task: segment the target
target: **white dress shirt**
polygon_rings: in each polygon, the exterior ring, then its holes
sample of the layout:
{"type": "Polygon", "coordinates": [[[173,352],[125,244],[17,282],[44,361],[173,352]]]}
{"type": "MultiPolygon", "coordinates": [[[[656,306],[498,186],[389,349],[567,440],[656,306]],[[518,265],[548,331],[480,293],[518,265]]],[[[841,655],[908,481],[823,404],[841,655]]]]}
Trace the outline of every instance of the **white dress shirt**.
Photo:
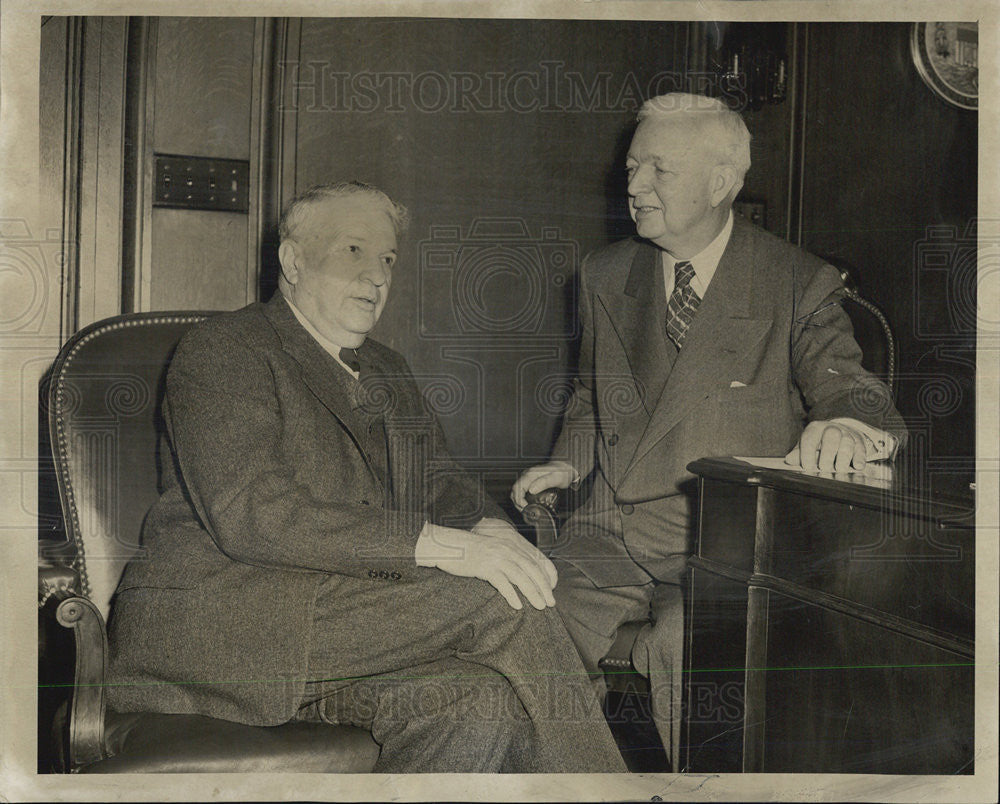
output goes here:
{"type": "Polygon", "coordinates": [[[337,362],[341,366],[357,380],[359,377],[359,373],[350,368],[340,357],[340,350],[343,348],[353,348],[351,347],[344,347],[327,338],[318,331],[287,296],[284,296],[285,300],[297,319],[307,331],[327,353],[331,355],[337,362]]]}
{"type": "MultiPolygon", "coordinates": [[[[694,274],[689,285],[702,300],[713,277],[730,238],[734,222],[731,210],[727,221],[723,228],[713,241],[704,249],[686,262],[691,262],[694,274]]],[[[661,249],[662,261],[666,298],[669,299],[674,287],[675,273],[675,265],[678,261],[667,252],[661,249]]]]}

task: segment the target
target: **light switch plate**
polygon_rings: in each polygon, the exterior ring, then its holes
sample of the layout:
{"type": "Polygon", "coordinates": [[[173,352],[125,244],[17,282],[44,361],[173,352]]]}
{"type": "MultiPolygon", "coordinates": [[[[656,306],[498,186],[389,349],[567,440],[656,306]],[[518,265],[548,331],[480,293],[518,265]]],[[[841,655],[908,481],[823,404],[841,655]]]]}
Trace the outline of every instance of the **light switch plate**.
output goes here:
{"type": "Polygon", "coordinates": [[[248,211],[249,188],[249,161],[161,154],[154,154],[154,184],[153,205],[160,207],[244,212],[248,211]]]}

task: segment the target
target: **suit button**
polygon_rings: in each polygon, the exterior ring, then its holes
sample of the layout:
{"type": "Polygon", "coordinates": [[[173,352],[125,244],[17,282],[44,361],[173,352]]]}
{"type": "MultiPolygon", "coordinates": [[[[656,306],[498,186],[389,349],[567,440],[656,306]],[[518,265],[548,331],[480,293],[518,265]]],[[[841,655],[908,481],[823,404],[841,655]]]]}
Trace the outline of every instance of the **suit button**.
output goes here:
{"type": "Polygon", "coordinates": [[[625,515],[631,515],[634,511],[634,506],[631,504],[623,504],[621,507],[621,512],[625,515]]]}
{"type": "Polygon", "coordinates": [[[615,446],[618,442],[619,439],[617,434],[612,434],[607,440],[608,446],[615,446]]]}

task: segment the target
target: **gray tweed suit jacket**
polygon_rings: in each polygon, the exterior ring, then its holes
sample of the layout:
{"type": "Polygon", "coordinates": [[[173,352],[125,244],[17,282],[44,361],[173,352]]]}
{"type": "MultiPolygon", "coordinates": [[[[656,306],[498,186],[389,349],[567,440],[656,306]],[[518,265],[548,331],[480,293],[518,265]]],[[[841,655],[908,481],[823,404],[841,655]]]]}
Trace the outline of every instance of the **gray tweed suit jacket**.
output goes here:
{"type": "Polygon", "coordinates": [[[729,243],[678,354],[665,336],[666,301],[658,249],[645,240],[627,239],[588,256],[581,270],[580,311],[583,327],[578,374],[554,456],[570,461],[583,476],[594,473],[592,493],[564,527],[568,541],[556,553],[577,566],[598,586],[639,584],[654,578],[675,581],[683,571],[690,546],[694,479],[686,467],[692,461],[705,456],[783,456],[794,445],[807,421],[850,416],[905,438],[906,432],[886,386],[862,368],[850,321],[839,303],[843,283],[834,267],[737,217],[729,243]]]}
{"type": "Polygon", "coordinates": [[[168,374],[163,410],[170,450],[163,449],[165,489],[147,517],[143,532],[144,556],[129,564],[120,583],[109,626],[111,652],[109,702],[115,710],[202,714],[261,726],[287,722],[295,713],[305,682],[316,596],[320,582],[333,572],[389,584],[409,584],[428,571],[414,565],[414,544],[425,520],[466,528],[484,516],[505,517],[480,486],[448,457],[439,423],[428,410],[402,356],[369,338],[358,351],[364,381],[360,387],[305,331],[279,293],[270,301],[209,319],[189,332],[180,342],[168,374]]]}

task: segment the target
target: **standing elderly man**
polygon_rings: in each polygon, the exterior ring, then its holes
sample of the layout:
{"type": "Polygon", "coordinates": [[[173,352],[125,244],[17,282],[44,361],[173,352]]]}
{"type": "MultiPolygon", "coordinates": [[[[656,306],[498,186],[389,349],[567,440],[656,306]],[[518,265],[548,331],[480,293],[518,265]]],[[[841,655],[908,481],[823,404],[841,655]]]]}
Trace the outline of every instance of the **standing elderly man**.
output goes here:
{"type": "Polygon", "coordinates": [[[639,235],[588,256],[580,271],[580,312],[583,326],[578,375],[552,462],[527,470],[514,485],[512,499],[523,508],[526,493],[577,484],[592,475],[591,495],[564,525],[565,540],[552,556],[558,569],[557,606],[589,670],[603,689],[598,661],[607,653],[622,622],[645,617],[651,606],[656,624],[640,633],[632,653],[633,665],[650,678],[654,718],[674,768],[678,763],[682,627],[681,584],[691,543],[694,480],[687,463],[707,455],[786,455],[788,464],[829,472],[863,468],[866,461],[891,456],[906,433],[886,387],[862,369],[849,320],[838,303],[842,285],[836,269],[733,215],[732,205],[750,165],[749,134],[740,116],[712,98],[676,93],[653,98],[642,107],[626,163],[630,209],[639,235]]]}
{"type": "Polygon", "coordinates": [[[169,371],[163,410],[170,442],[163,495],[150,511],[143,533],[146,556],[125,570],[111,621],[111,706],[117,710],[200,714],[255,725],[274,725],[300,718],[367,726],[381,747],[378,771],[624,771],[623,763],[553,603],[553,564],[518,535],[480,486],[447,456],[438,426],[400,355],[367,337],[381,315],[389,292],[406,211],[372,186],[349,183],[316,187],[293,201],[280,222],[280,292],[270,301],[209,319],[189,332],[179,345],[169,371]]]}

